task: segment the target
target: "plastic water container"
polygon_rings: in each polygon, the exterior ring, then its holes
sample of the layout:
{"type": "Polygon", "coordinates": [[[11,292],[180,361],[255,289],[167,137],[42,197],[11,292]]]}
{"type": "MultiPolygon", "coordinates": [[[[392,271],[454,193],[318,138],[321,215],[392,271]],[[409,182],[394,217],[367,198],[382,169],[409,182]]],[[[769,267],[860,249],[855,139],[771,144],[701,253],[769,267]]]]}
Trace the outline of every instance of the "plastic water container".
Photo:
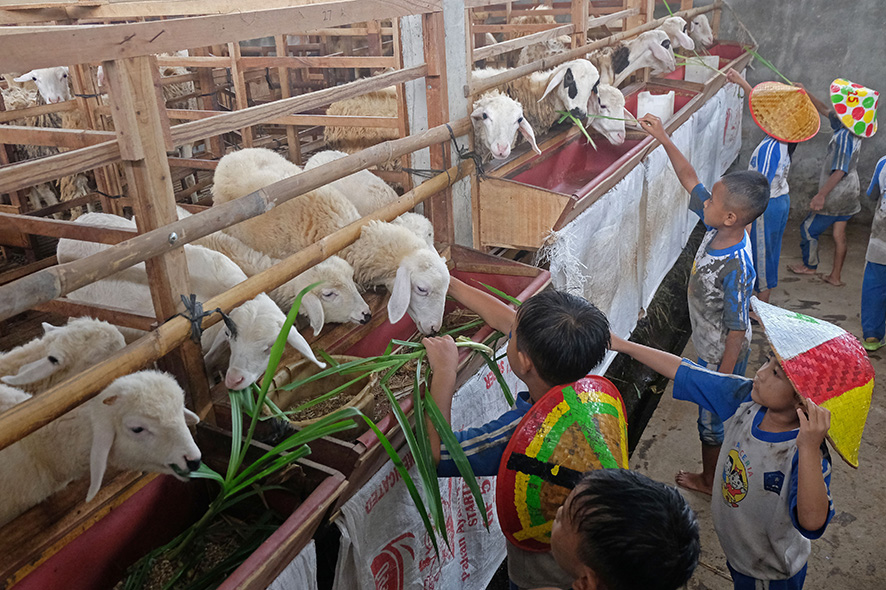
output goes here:
{"type": "Polygon", "coordinates": [[[684,73],[684,81],[706,84],[715,74],[715,70],[719,69],[719,56],[711,55],[713,56],[699,56],[687,58],[684,73]]]}
{"type": "Polygon", "coordinates": [[[674,114],[675,94],[673,90],[663,94],[652,94],[648,91],[639,92],[637,106],[639,118],[647,114],[652,114],[660,118],[663,122],[667,122],[674,114]]]}

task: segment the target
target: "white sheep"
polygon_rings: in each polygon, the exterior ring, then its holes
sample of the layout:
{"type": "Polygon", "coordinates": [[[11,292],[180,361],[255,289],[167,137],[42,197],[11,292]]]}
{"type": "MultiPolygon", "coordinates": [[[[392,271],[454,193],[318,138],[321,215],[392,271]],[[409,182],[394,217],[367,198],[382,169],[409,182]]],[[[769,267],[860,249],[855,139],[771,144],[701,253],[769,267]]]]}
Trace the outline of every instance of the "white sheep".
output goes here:
{"type": "Polygon", "coordinates": [[[346,259],[353,265],[357,282],[367,287],[382,285],[389,291],[390,297],[387,308],[389,321],[396,324],[407,311],[421,333],[428,335],[438,332],[442,325],[444,306],[450,278],[445,259],[428,247],[422,239],[403,226],[374,220],[362,228],[361,236],[345,253],[346,259]]]}
{"type": "MultiPolygon", "coordinates": [[[[0,527],[63,488],[70,482],[89,474],[90,485],[85,501],[91,501],[99,491],[108,464],[118,469],[170,474],[182,480],[200,466],[201,454],[188,429],[199,421],[198,416],[184,407],[184,393],[173,377],[158,371],[142,371],[118,378],[94,398],[15,443],[0,451],[0,527]]],[[[15,388],[0,385],[0,413],[30,399],[31,395],[15,388]]]]}
{"type": "Polygon", "coordinates": [[[696,44],[702,47],[707,48],[713,45],[714,41],[714,37],[712,29],[708,19],[705,14],[695,16],[689,23],[689,36],[696,44]]]}
{"type": "Polygon", "coordinates": [[[0,381],[23,389],[29,393],[37,394],[103,360],[125,346],[124,338],[117,328],[106,322],[86,317],[68,319],[67,324],[58,327],[43,322],[44,335],[16,348],[0,354],[0,381]]]}
{"type": "Polygon", "coordinates": [[[14,81],[22,83],[27,82],[33,82],[43,99],[48,104],[53,104],[71,99],[68,76],[69,74],[69,68],[65,66],[59,66],[47,68],[35,69],[25,73],[15,78],[14,81]]]}
{"type": "Polygon", "coordinates": [[[692,52],[695,48],[695,44],[693,40],[689,35],[689,24],[681,17],[677,16],[673,16],[666,19],[658,29],[665,32],[670,40],[673,48],[677,48],[682,47],[692,52]]]}
{"type": "MultiPolygon", "coordinates": [[[[588,102],[599,79],[597,68],[589,61],[583,58],[566,62],[550,70],[533,73],[501,85],[497,88],[512,97],[522,105],[525,118],[535,131],[548,129],[557,122],[560,117],[557,111],[567,111],[577,118],[582,119],[586,117],[588,102]]],[[[488,68],[481,70],[473,70],[472,77],[473,81],[482,80],[507,71],[502,69],[488,68]]]]}
{"type": "MultiPolygon", "coordinates": [[[[341,100],[330,104],[326,111],[326,115],[349,116],[398,117],[398,110],[396,90],[393,86],[376,91],[372,91],[357,97],[341,100]]],[[[329,147],[349,153],[354,153],[385,141],[397,139],[399,135],[398,130],[394,128],[372,127],[350,127],[327,125],[324,129],[324,140],[329,147]]]]}
{"type": "Polygon", "coordinates": [[[434,231],[432,223],[423,215],[411,212],[407,212],[402,214],[390,222],[402,226],[408,229],[419,238],[425,241],[429,248],[434,249],[434,231]]]}
{"type": "Polygon", "coordinates": [[[626,135],[624,118],[633,119],[633,115],[625,109],[625,96],[618,88],[601,82],[598,86],[595,94],[590,97],[588,110],[589,114],[589,125],[603,136],[613,145],[620,145],[625,141],[626,135]]]}
{"type": "Polygon", "coordinates": [[[519,133],[529,142],[533,150],[540,154],[541,152],[537,145],[533,128],[525,116],[521,103],[496,89],[492,89],[484,93],[474,101],[471,116],[472,126],[474,133],[474,148],[484,162],[490,159],[504,159],[508,157],[519,133]]]}
{"type": "MultiPolygon", "coordinates": [[[[588,59],[595,64],[600,72],[604,72],[608,68],[612,69],[613,86],[618,86],[632,73],[642,68],[651,67],[653,75],[673,71],[676,67],[676,62],[670,40],[666,32],[659,30],[654,30],[642,33],[630,41],[596,51],[588,55],[588,59]]],[[[600,75],[604,80],[608,77],[600,75]]]]}
{"type": "MultiPolygon", "coordinates": [[[[361,217],[368,215],[378,209],[394,202],[398,199],[397,193],[383,180],[367,170],[363,170],[334,181],[325,186],[336,190],[353,204],[361,217]]],[[[306,171],[345,157],[349,154],[335,150],[325,150],[316,153],[305,163],[304,170],[306,171]]]]}

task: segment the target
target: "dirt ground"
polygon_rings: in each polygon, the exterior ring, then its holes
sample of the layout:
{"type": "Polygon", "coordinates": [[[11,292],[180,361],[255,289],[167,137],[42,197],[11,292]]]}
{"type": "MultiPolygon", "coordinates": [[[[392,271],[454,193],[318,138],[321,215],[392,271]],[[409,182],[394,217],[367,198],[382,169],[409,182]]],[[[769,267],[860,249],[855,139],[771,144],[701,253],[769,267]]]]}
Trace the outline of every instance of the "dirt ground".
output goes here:
{"type": "MultiPolygon", "coordinates": [[[[886,352],[885,348],[870,356],[877,375],[872,404],[860,450],[860,469],[853,470],[832,451],[834,466],[831,487],[836,513],[822,538],[813,542],[805,587],[810,589],[825,588],[850,588],[854,590],[877,590],[883,588],[886,571],[883,548],[886,544],[886,477],[886,407],[882,375],[886,375],[886,352]]],[[[814,277],[801,277],[786,270],[786,265],[800,261],[798,219],[791,218],[785,235],[780,266],[779,286],[773,291],[771,303],[834,323],[860,337],[860,296],[869,225],[864,223],[850,224],[848,253],[843,275],[844,287],[833,287],[814,277]]],[[[696,426],[697,410],[694,404],[673,400],[668,388],[631,459],[631,467],[659,481],[672,483],[674,474],[680,469],[700,470],[700,447],[696,426]]],[[[712,525],[710,515],[710,497],[684,490],[684,494],[698,514],[701,529],[702,551],[700,564],[688,586],[689,590],[724,590],[732,588],[724,557],[712,525]]],[[[751,376],[763,363],[768,350],[764,335],[756,327],[747,376],[751,376]]],[[[821,271],[830,272],[834,241],[827,235],[821,239],[821,271]]],[[[683,356],[697,358],[690,342],[683,356]]]]}

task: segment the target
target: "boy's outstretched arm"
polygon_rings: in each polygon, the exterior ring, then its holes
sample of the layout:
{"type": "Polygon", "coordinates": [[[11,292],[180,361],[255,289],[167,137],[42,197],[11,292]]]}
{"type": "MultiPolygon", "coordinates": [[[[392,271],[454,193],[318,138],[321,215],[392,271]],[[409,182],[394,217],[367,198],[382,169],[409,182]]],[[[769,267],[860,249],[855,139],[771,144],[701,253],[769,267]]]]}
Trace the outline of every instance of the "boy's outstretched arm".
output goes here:
{"type": "Polygon", "coordinates": [[[449,288],[449,294],[461,303],[479,315],[492,328],[507,335],[513,326],[516,315],[516,311],[491,294],[470,286],[456,278],[452,276],[449,288]]]}
{"type": "Polygon", "coordinates": [[[669,379],[674,381],[677,371],[682,363],[682,358],[662,350],[652,348],[636,343],[625,340],[610,332],[611,344],[610,349],[617,352],[626,354],[669,379]]]}
{"type": "Polygon", "coordinates": [[[818,99],[818,98],[807,90],[805,88],[802,84],[797,83],[796,86],[797,86],[804,90],[819,113],[823,117],[829,117],[831,111],[831,107],[827,104],[818,99]]]}
{"type": "Polygon", "coordinates": [[[820,407],[810,400],[805,398],[806,412],[801,408],[797,409],[800,425],[796,441],[798,449],[797,518],[799,525],[809,531],[817,531],[826,524],[830,510],[830,504],[822,470],[822,455],[820,449],[830,425],[830,411],[820,407]]]}
{"type": "Polygon", "coordinates": [[[691,192],[699,183],[698,177],[693,167],[673,142],[667,133],[660,119],[654,115],[648,114],[638,120],[642,129],[662,144],[671,162],[677,176],[681,183],[688,192],[691,192]]]}
{"type": "MultiPolygon", "coordinates": [[[[430,394],[447,422],[451,424],[451,411],[452,401],[455,391],[456,372],[458,361],[458,350],[451,336],[426,338],[421,341],[427,352],[427,358],[432,371],[430,394]]],[[[426,419],[429,442],[435,464],[439,464],[441,455],[441,444],[439,435],[430,420],[426,419]]]]}
{"type": "Polygon", "coordinates": [[[727,81],[734,83],[740,86],[744,91],[746,96],[749,96],[752,91],[752,86],[741,76],[742,75],[731,67],[726,74],[727,81]]]}

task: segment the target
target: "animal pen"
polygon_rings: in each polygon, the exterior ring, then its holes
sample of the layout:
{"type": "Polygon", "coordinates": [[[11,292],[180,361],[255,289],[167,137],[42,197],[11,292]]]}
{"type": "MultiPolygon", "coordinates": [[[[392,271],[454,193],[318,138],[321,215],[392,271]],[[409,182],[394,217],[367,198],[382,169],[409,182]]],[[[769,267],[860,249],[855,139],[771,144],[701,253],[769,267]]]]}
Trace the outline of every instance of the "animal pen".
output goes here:
{"type": "MultiPolygon", "coordinates": [[[[72,100],[7,111],[0,101],[0,241],[4,253],[0,287],[0,327],[7,348],[18,343],[7,327],[38,312],[70,317],[87,315],[147,334],[83,372],[0,414],[0,449],[5,448],[94,397],[116,378],[154,364],[175,375],[203,423],[197,437],[207,462],[222,454],[231,435],[232,412],[223,383],[213,384],[180,297],[192,292],[184,245],[270,210],[320,186],[367,168],[405,191],[398,199],[201,304],[227,312],[259,294],[270,291],[353,243],[370,220],[389,221],[421,204],[452,274],[472,284],[486,283],[522,301],[552,284],[587,297],[609,315],[615,332],[628,336],[685,244],[694,223],[658,143],[636,131],[617,147],[597,136],[594,151],[577,128],[560,126],[538,136],[539,156],[523,142],[506,161],[486,162],[482,179],[468,151],[471,102],[487,90],[531,72],[544,70],[659,27],[653,0],[547,2],[534,11],[525,3],[478,0],[345,0],[309,3],[292,0],[266,0],[253,9],[225,0],[45,2],[0,7],[0,73],[68,65],[72,100]],[[229,151],[253,147],[273,148],[298,165],[324,145],[323,127],[375,129],[380,142],[235,200],[211,206],[208,191],[217,161],[229,151]],[[154,312],[151,316],[69,300],[65,294],[145,261],[154,312]],[[470,81],[475,64],[565,34],[571,47],[485,80],[470,81]],[[362,116],[325,113],[327,104],[395,87],[396,115],[362,116]],[[75,199],[44,205],[30,192],[36,187],[88,172],[91,187],[75,199]],[[59,265],[50,251],[57,237],[113,246],[89,257],[59,265]],[[136,230],[83,225],[68,219],[86,207],[136,218],[136,230]],[[23,118],[77,112],[78,128],[29,126],[23,118]],[[20,145],[51,147],[55,153],[36,159],[18,159],[20,145]],[[536,251],[545,268],[511,260],[515,249],[536,251]],[[518,16],[554,17],[550,23],[512,24],[518,16]],[[187,93],[166,99],[163,88],[185,84],[187,93]],[[162,68],[187,68],[186,72],[161,77],[162,68]],[[513,37],[487,45],[487,33],[513,37]],[[177,203],[195,215],[178,219],[177,203]],[[183,146],[194,146],[189,155],[170,153],[183,146]],[[97,65],[106,83],[98,87],[97,65]]],[[[317,559],[310,541],[322,523],[335,522],[343,534],[333,588],[363,588],[392,572],[389,561],[414,556],[409,575],[438,588],[459,579],[464,587],[483,588],[505,553],[495,519],[487,532],[462,481],[446,483],[452,545],[435,557],[417,518],[402,506],[408,500],[378,437],[371,431],[342,439],[326,437],[311,443],[312,452],[278,509],[287,519],[220,587],[265,588],[281,575],[316,582],[317,559]]],[[[124,472],[109,477],[96,499],[84,505],[84,482],[77,482],[5,525],[0,533],[0,566],[4,588],[100,588],[113,586],[127,565],[186,526],[205,497],[169,476],[124,472]]],[[[681,69],[660,78],[641,70],[624,90],[627,110],[637,116],[637,93],[676,93],[675,114],[666,125],[707,184],[723,172],[738,154],[742,97],[717,74],[703,83],[683,81],[681,69]]],[[[366,293],[373,319],[364,325],[330,325],[318,336],[301,330],[314,350],[359,357],[383,354],[392,339],[406,340],[416,332],[411,318],[389,323],[383,293],[366,293]]],[[[462,354],[452,427],[459,428],[501,412],[503,400],[491,393],[492,372],[462,354]]],[[[751,57],[742,44],[719,42],[710,49],[721,68],[744,69],[751,57]]],[[[392,410],[383,407],[376,424],[398,450],[405,438],[392,410]]],[[[678,16],[709,14],[717,32],[721,2],[693,9],[691,0],[680,0],[678,16]]],[[[495,483],[483,481],[483,495],[491,507],[495,483]]],[[[517,384],[504,359],[499,366],[511,387],[517,384]]],[[[486,342],[492,331],[480,328],[471,338],[486,342]]],[[[412,398],[399,400],[403,412],[412,412],[412,398]]],[[[204,329],[221,320],[213,314],[202,321],[204,329]]],[[[300,358],[289,350],[283,364],[300,358]]]]}

